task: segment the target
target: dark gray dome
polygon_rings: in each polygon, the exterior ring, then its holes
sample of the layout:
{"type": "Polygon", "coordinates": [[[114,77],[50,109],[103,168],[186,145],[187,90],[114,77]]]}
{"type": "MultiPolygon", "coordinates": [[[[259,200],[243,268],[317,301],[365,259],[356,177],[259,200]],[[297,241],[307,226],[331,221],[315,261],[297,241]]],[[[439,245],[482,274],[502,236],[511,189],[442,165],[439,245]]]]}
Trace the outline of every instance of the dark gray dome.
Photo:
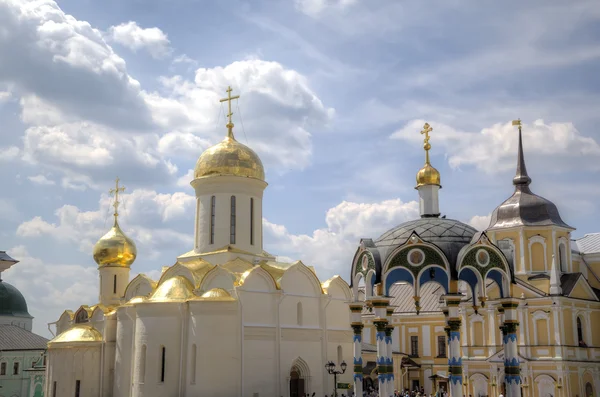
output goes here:
{"type": "Polygon", "coordinates": [[[440,218],[423,218],[406,222],[386,232],[374,242],[381,254],[383,262],[387,259],[388,254],[397,247],[403,245],[414,231],[422,239],[437,246],[443,251],[451,265],[453,267],[459,252],[461,248],[470,243],[477,230],[468,225],[456,220],[440,218]]]}

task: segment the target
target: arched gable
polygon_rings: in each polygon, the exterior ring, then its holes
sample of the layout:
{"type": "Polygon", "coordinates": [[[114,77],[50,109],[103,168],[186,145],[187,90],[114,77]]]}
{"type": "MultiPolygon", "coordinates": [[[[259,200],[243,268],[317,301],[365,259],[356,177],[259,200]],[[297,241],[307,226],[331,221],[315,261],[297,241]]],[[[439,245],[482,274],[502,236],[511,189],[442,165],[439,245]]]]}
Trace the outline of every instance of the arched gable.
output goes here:
{"type": "Polygon", "coordinates": [[[323,283],[322,288],[328,295],[336,299],[342,299],[349,302],[352,298],[352,293],[349,286],[340,276],[336,275],[323,283]]]}
{"type": "Polygon", "coordinates": [[[134,297],[139,296],[143,296],[147,297],[153,292],[156,287],[156,283],[154,281],[144,274],[138,274],[135,278],[130,281],[126,288],[124,298],[125,303],[134,297]]]}
{"type": "Polygon", "coordinates": [[[74,313],[70,310],[65,310],[61,315],[58,320],[56,326],[57,335],[63,332],[69,328],[71,328],[70,327],[74,320],[74,313]]]}
{"type": "Polygon", "coordinates": [[[292,363],[290,367],[290,374],[293,370],[298,372],[300,378],[308,379],[310,376],[310,369],[308,365],[305,360],[304,361],[301,357],[297,357],[292,363]]]}
{"type": "Polygon", "coordinates": [[[84,323],[88,322],[91,316],[92,312],[92,311],[89,306],[85,305],[83,305],[75,312],[74,317],[74,322],[77,323],[84,323]]]}
{"type": "Polygon", "coordinates": [[[281,279],[281,286],[284,292],[288,294],[321,296],[322,292],[321,285],[315,273],[300,261],[297,261],[285,271],[281,279]]]}
{"type": "Polygon", "coordinates": [[[181,276],[185,278],[193,285],[197,285],[197,281],[192,271],[188,267],[178,262],[170,267],[165,271],[162,274],[158,283],[159,287],[165,281],[178,276],[181,276]]]}
{"type": "Polygon", "coordinates": [[[101,305],[97,305],[93,310],[91,315],[90,317],[90,321],[95,322],[100,322],[104,320],[105,313],[107,310],[106,306],[101,305]]]}
{"type": "Polygon", "coordinates": [[[356,278],[357,274],[362,274],[366,281],[367,277],[367,274],[372,271],[376,276],[372,279],[373,284],[381,282],[382,268],[381,256],[372,239],[361,239],[360,244],[353,258],[351,269],[351,274],[350,279],[351,283],[351,287],[355,288],[354,281],[356,278]]]}
{"type": "Polygon", "coordinates": [[[253,264],[248,261],[238,257],[238,258],[233,259],[220,266],[233,273],[244,273],[254,268],[253,264]]]}
{"type": "Polygon", "coordinates": [[[256,266],[251,269],[245,272],[242,276],[240,280],[240,289],[247,291],[272,292],[278,289],[277,285],[272,275],[260,266],[256,266]]]}
{"type": "Polygon", "coordinates": [[[234,283],[236,279],[235,275],[220,266],[216,266],[212,269],[204,276],[198,289],[203,292],[209,291],[214,288],[221,288],[227,291],[233,291],[234,287],[234,283]]]}

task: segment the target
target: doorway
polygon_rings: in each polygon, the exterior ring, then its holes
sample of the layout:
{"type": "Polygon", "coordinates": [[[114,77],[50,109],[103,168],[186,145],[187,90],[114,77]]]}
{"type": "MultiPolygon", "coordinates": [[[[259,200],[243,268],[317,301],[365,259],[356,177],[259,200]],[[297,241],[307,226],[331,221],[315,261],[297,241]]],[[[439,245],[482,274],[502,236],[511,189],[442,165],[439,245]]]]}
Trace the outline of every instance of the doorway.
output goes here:
{"type": "Polygon", "coordinates": [[[304,396],[305,388],[304,379],[300,378],[300,375],[297,369],[293,368],[290,374],[290,397],[300,397],[304,396]]]}

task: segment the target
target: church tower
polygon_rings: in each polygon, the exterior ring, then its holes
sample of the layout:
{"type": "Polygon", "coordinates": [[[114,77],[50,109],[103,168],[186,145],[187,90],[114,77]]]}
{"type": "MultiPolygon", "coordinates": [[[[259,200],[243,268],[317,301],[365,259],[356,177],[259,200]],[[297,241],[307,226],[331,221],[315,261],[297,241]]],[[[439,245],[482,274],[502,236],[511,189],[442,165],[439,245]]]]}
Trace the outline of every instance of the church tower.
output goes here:
{"type": "Polygon", "coordinates": [[[114,208],[114,223],[112,228],[103,236],[99,240],[94,247],[93,252],[93,257],[98,266],[100,280],[99,291],[99,302],[104,305],[111,306],[120,304],[126,288],[129,282],[130,266],[135,260],[137,253],[136,246],[132,239],[125,235],[118,223],[118,218],[119,194],[125,190],[125,187],[119,186],[119,180],[117,177],[115,189],[111,189],[110,193],[115,195],[114,208]]]}
{"type": "Polygon", "coordinates": [[[182,262],[199,256],[215,265],[238,256],[253,262],[257,257],[264,258],[262,236],[262,206],[263,192],[267,186],[264,169],[261,160],[255,152],[235,139],[232,118],[231,101],[240,97],[231,95],[232,90],[230,86],[227,90],[228,96],[220,101],[228,103],[228,112],[227,135],[220,143],[207,149],[199,158],[194,170],[194,179],[190,182],[195,191],[197,201],[196,208],[194,250],[178,258],[182,262]]]}
{"type": "Polygon", "coordinates": [[[433,217],[439,217],[440,213],[439,208],[439,189],[441,189],[440,180],[440,172],[430,164],[429,151],[431,148],[429,141],[430,138],[429,133],[433,131],[432,127],[426,122],[421,133],[425,135],[424,142],[424,148],[426,155],[425,165],[419,170],[416,177],[417,186],[414,188],[417,189],[419,194],[420,214],[422,218],[433,217]]]}

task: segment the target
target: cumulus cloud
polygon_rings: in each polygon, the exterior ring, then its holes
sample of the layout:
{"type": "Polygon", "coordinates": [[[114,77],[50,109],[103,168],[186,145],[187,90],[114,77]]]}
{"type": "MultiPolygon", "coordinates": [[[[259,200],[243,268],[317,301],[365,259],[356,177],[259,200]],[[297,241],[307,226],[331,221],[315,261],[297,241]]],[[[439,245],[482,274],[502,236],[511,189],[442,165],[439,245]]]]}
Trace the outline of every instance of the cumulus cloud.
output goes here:
{"type": "Polygon", "coordinates": [[[487,214],[489,215],[479,216],[481,215],[476,215],[471,218],[468,223],[470,225],[479,231],[482,231],[488,228],[489,224],[490,224],[491,214],[487,214]]]}
{"type": "Polygon", "coordinates": [[[267,168],[272,164],[277,172],[292,168],[301,169],[309,164],[312,152],[311,131],[324,129],[334,115],[334,110],[324,106],[303,75],[278,63],[255,59],[234,62],[224,67],[201,68],[196,71],[194,81],[187,80],[179,75],[161,79],[163,93],[151,93],[146,97],[156,123],[175,132],[163,139],[161,148],[168,154],[190,142],[193,147],[202,148],[207,142],[185,134],[190,133],[208,137],[212,143],[221,139],[226,133],[224,117],[218,118],[217,106],[219,99],[224,97],[226,88],[231,85],[235,92],[241,94],[240,107],[233,103],[236,139],[250,145],[261,157],[267,168]]]}
{"type": "MultiPolygon", "coordinates": [[[[157,253],[166,248],[178,248],[183,252],[192,248],[193,242],[192,230],[193,223],[190,223],[195,213],[195,197],[182,193],[164,194],[148,190],[139,189],[119,196],[122,205],[119,210],[122,227],[138,246],[138,253],[150,257],[155,257],[157,253]]],[[[26,238],[51,238],[61,242],[77,244],[81,252],[90,253],[95,242],[108,231],[112,222],[112,199],[104,194],[100,200],[98,210],[84,211],[73,205],[64,205],[55,211],[55,220],[49,221],[37,216],[20,224],[15,232],[18,236],[26,238]]]]}
{"type": "Polygon", "coordinates": [[[170,47],[170,42],[166,34],[160,29],[156,27],[148,28],[142,28],[134,21],[130,21],[116,26],[111,26],[108,32],[110,39],[130,49],[135,52],[139,50],[146,50],[155,58],[163,58],[170,55],[172,51],[170,47]]]}
{"type": "Polygon", "coordinates": [[[9,83],[19,95],[33,94],[61,109],[63,113],[123,128],[151,128],[151,119],[146,104],[142,98],[139,83],[128,74],[125,63],[104,41],[102,33],[85,22],[64,13],[54,0],[41,0],[33,2],[24,0],[8,0],[0,3],[0,24],[3,28],[3,33],[0,37],[0,53],[9,54],[0,65],[0,83],[9,83]]]}
{"type": "Polygon", "coordinates": [[[326,227],[316,230],[310,235],[304,234],[296,235],[289,232],[285,226],[274,224],[265,219],[263,222],[265,234],[265,243],[267,251],[302,260],[305,264],[315,266],[320,277],[325,279],[334,274],[339,274],[346,279],[349,271],[352,258],[361,238],[371,238],[375,239],[387,230],[401,223],[418,217],[419,206],[416,201],[406,202],[396,199],[373,203],[367,203],[343,202],[327,211],[326,218],[326,227]]]}
{"type": "Polygon", "coordinates": [[[18,288],[26,298],[30,314],[34,316],[34,332],[47,337],[51,337],[47,329],[47,324],[58,320],[58,316],[66,309],[75,310],[82,304],[95,304],[98,299],[97,271],[95,266],[86,266],[58,263],[49,263],[30,254],[25,246],[21,245],[8,249],[8,255],[21,261],[3,273],[3,279],[18,288]]]}
{"type": "Polygon", "coordinates": [[[50,169],[61,171],[65,176],[63,186],[67,187],[78,186],[99,188],[101,182],[106,183],[117,175],[133,183],[144,184],[159,182],[166,183],[176,173],[177,168],[157,150],[159,139],[155,134],[147,134],[139,136],[124,135],[103,126],[87,122],[78,122],[53,126],[36,126],[28,128],[25,132],[24,140],[23,159],[30,164],[41,164],[50,169]]]}
{"type": "MultiPolygon", "coordinates": [[[[502,124],[495,124],[476,133],[457,130],[445,124],[432,122],[433,132],[432,144],[442,146],[446,151],[449,165],[455,169],[462,166],[473,166],[488,173],[493,173],[514,168],[518,143],[518,134],[510,122],[502,124]]],[[[599,169],[600,159],[600,145],[594,138],[582,135],[571,122],[559,123],[546,123],[542,120],[537,120],[530,124],[523,124],[523,139],[526,158],[539,156],[540,160],[549,166],[559,163],[563,169],[578,168],[583,164],[590,169],[599,169]]],[[[424,138],[416,132],[422,129],[425,120],[413,120],[392,134],[390,138],[405,140],[415,144],[422,144],[424,138]]]]}

